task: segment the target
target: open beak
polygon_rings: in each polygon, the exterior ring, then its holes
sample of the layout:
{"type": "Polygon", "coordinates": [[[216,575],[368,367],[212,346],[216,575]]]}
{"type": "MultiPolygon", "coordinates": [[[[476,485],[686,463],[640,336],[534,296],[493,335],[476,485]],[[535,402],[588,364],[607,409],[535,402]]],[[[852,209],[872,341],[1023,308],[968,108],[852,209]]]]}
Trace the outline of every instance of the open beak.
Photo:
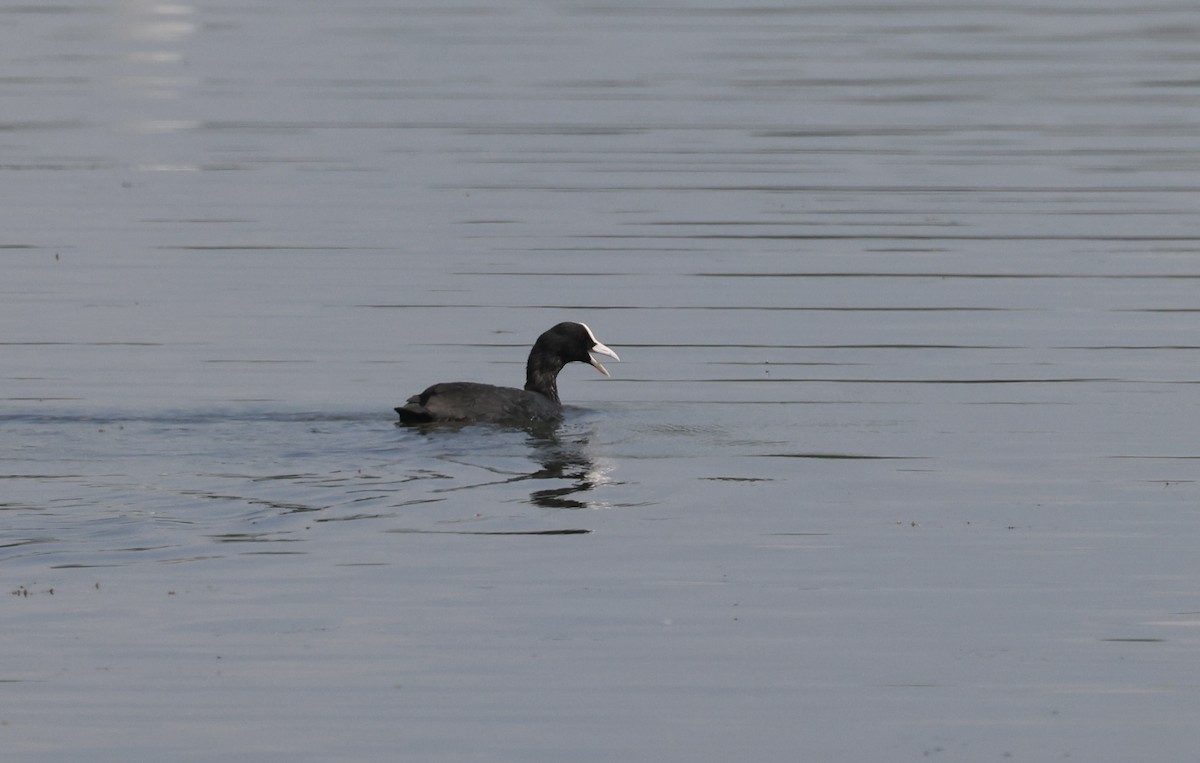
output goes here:
{"type": "MultiPolygon", "coordinates": [[[[595,353],[608,356],[619,362],[619,357],[614,351],[605,345],[597,341],[590,350],[590,353],[595,353]]],[[[597,360],[589,355],[589,360],[590,364],[606,377],[610,375],[606,368],[597,360]]]]}

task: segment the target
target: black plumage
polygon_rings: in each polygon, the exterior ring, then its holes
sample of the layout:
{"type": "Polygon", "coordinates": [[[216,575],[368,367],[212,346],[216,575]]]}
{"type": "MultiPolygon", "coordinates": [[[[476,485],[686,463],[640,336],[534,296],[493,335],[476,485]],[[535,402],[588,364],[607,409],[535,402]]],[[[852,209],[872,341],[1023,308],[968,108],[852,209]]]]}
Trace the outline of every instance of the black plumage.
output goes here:
{"type": "Polygon", "coordinates": [[[447,421],[493,423],[516,425],[556,420],[561,417],[562,409],[557,387],[557,377],[562,368],[569,362],[586,362],[606,376],[608,372],[590,353],[597,353],[619,360],[616,353],[598,341],[585,323],[563,322],[543,333],[533,345],[527,361],[525,387],[521,389],[471,382],[450,382],[435,384],[408,399],[404,405],[394,408],[403,424],[447,421]]]}

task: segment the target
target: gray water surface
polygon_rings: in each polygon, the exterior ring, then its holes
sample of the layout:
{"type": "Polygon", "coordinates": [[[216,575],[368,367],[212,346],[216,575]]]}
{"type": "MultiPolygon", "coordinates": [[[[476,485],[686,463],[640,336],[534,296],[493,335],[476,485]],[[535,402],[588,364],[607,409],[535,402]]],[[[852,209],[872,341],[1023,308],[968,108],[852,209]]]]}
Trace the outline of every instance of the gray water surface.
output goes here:
{"type": "Polygon", "coordinates": [[[1200,13],[1188,3],[944,3],[798,4],[264,2],[68,2],[0,7],[0,576],[6,641],[0,663],[0,738],[7,760],[532,761],[1195,760],[1200,746],[1200,517],[1197,513],[1200,238],[1200,13]],[[559,380],[568,415],[556,431],[396,428],[391,408],[436,380],[519,384],[532,339],[558,320],[582,320],[622,356],[608,379],[575,364],[559,380]]]}

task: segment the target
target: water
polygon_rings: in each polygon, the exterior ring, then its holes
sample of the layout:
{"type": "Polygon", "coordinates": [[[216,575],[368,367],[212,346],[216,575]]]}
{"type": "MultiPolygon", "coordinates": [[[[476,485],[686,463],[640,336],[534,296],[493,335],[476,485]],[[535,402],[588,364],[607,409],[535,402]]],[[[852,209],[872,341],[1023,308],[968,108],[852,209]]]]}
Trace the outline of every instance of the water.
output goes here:
{"type": "Polygon", "coordinates": [[[1187,4],[874,3],[869,5],[547,4],[69,2],[1,8],[0,227],[0,566],[7,638],[0,666],[0,731],[10,760],[456,760],[1183,760],[1195,757],[1197,696],[1197,329],[1200,15],[1187,4]],[[561,319],[585,320],[622,357],[609,380],[575,365],[559,380],[569,417],[553,434],[477,428],[427,432],[395,428],[391,407],[435,380],[519,383],[531,340],[561,319]]]}

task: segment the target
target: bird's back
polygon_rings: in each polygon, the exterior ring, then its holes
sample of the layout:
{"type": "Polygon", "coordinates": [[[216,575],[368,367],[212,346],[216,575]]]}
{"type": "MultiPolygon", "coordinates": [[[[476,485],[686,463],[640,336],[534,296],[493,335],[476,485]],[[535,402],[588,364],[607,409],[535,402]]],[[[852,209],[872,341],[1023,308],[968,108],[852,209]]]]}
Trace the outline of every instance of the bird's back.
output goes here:
{"type": "Polygon", "coordinates": [[[395,409],[402,423],[417,423],[441,421],[472,421],[484,423],[497,423],[518,424],[556,419],[561,416],[561,406],[541,394],[519,389],[472,382],[448,382],[433,385],[395,409]]]}

